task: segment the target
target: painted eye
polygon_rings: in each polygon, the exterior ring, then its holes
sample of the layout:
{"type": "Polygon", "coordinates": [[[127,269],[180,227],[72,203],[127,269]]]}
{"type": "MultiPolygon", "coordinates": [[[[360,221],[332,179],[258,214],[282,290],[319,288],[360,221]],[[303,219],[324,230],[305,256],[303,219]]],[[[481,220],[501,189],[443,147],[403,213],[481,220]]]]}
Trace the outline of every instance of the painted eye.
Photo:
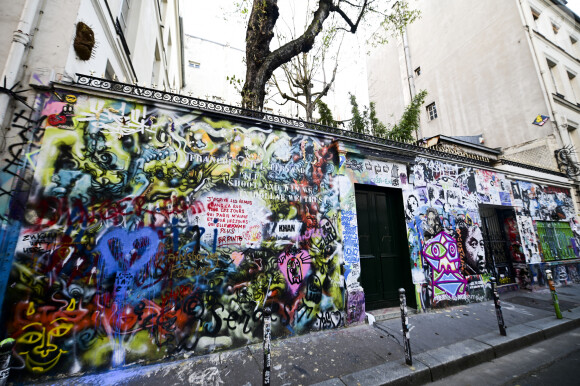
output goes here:
{"type": "Polygon", "coordinates": [[[447,252],[446,248],[440,243],[437,242],[430,245],[429,246],[426,251],[427,254],[434,257],[444,257],[447,252]]]}
{"type": "Polygon", "coordinates": [[[457,248],[456,244],[451,243],[447,245],[447,250],[450,256],[451,257],[455,257],[457,254],[457,248]]]}
{"type": "Polygon", "coordinates": [[[21,336],[17,341],[18,343],[29,344],[34,344],[38,342],[42,339],[43,334],[39,332],[30,332],[21,336]]]}
{"type": "Polygon", "coordinates": [[[72,323],[66,323],[58,326],[53,329],[49,332],[49,335],[56,337],[61,337],[67,334],[71,329],[73,325],[72,323]]]}

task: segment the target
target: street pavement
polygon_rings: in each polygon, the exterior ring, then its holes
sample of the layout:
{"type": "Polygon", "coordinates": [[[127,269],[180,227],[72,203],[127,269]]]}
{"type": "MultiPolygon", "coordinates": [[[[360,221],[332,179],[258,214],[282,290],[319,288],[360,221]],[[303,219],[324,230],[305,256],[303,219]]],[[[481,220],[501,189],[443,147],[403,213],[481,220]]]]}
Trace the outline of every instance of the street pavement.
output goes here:
{"type": "Polygon", "coordinates": [[[506,355],[496,358],[490,361],[479,364],[430,384],[430,386],[446,386],[450,385],[477,386],[484,384],[488,386],[523,386],[542,385],[575,386],[579,384],[578,379],[580,375],[580,327],[523,348],[506,355]]]}
{"type": "MultiPolygon", "coordinates": [[[[420,384],[436,381],[466,369],[508,354],[514,351],[539,343],[580,326],[580,285],[569,285],[558,289],[563,319],[556,319],[549,289],[500,293],[503,315],[507,329],[507,336],[500,336],[493,301],[478,303],[409,315],[411,350],[413,358],[413,366],[406,366],[400,317],[382,320],[379,313],[374,325],[364,324],[351,327],[310,333],[306,335],[272,341],[272,385],[353,385],[420,384]]],[[[151,365],[137,365],[104,373],[56,380],[37,384],[50,385],[181,385],[185,384],[204,385],[258,385],[262,384],[263,351],[261,345],[252,345],[241,348],[151,365]]],[[[385,314],[392,317],[398,315],[397,309],[385,314]]]]}

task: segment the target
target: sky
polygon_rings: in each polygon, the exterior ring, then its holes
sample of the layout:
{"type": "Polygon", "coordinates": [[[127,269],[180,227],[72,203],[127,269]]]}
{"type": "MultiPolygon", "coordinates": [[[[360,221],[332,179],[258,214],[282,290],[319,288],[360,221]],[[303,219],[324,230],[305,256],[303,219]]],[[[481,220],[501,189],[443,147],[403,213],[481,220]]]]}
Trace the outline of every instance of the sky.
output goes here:
{"type": "MultiPolygon", "coordinates": [[[[182,15],[184,19],[184,33],[190,35],[213,40],[243,50],[245,46],[245,25],[242,17],[236,10],[234,4],[242,0],[181,0],[180,6],[182,15]]],[[[359,105],[368,105],[368,91],[366,73],[366,53],[367,49],[360,35],[347,34],[341,50],[340,62],[334,88],[334,100],[325,100],[333,111],[336,119],[350,119],[350,106],[348,94],[353,93],[357,98],[359,105]]],[[[300,1],[279,2],[281,15],[287,15],[292,13],[292,9],[284,9],[295,4],[305,4],[306,0],[300,1]]],[[[568,0],[567,6],[580,16],[580,0],[568,0]]],[[[296,15],[304,14],[298,10],[294,10],[296,15]]],[[[290,23],[291,19],[284,22],[290,23]]]]}
{"type": "MultiPolygon", "coordinates": [[[[182,0],[180,6],[181,14],[184,18],[184,33],[193,36],[207,38],[220,43],[229,43],[233,48],[245,49],[245,33],[246,27],[240,15],[235,10],[234,4],[236,0],[223,0],[201,1],[182,0]]],[[[333,111],[335,119],[350,119],[350,106],[348,92],[353,93],[357,98],[359,105],[368,105],[368,93],[366,75],[366,49],[360,41],[360,36],[347,33],[341,49],[340,63],[338,69],[334,87],[335,99],[326,101],[333,111]]],[[[294,4],[301,3],[293,1],[287,2],[279,2],[280,15],[288,15],[292,13],[292,9],[285,9],[290,3],[294,4]]],[[[304,13],[299,10],[294,10],[297,18],[304,13]]],[[[283,20],[288,24],[292,20],[283,20]]]]}
{"type": "Polygon", "coordinates": [[[580,0],[568,0],[567,6],[578,15],[580,16],[580,0]]]}

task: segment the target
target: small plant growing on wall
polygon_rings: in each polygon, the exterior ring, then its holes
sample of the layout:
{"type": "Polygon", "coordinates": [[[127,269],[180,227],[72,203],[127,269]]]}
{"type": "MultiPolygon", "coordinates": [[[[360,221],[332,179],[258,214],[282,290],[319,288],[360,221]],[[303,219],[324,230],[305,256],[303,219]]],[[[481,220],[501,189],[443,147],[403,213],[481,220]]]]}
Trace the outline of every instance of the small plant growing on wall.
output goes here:
{"type": "Polygon", "coordinates": [[[82,22],[78,22],[76,26],[76,31],[74,40],[73,47],[78,58],[84,61],[88,61],[92,57],[94,48],[96,43],[95,39],[94,32],[88,25],[82,22]]]}
{"type": "Polygon", "coordinates": [[[427,95],[427,91],[422,90],[413,98],[411,102],[405,109],[398,123],[389,128],[376,117],[375,103],[371,102],[369,107],[364,106],[364,111],[360,112],[358,104],[354,95],[350,94],[351,111],[353,115],[349,123],[349,129],[355,132],[367,134],[377,137],[389,139],[402,142],[411,142],[415,140],[419,126],[420,109],[427,95]]]}

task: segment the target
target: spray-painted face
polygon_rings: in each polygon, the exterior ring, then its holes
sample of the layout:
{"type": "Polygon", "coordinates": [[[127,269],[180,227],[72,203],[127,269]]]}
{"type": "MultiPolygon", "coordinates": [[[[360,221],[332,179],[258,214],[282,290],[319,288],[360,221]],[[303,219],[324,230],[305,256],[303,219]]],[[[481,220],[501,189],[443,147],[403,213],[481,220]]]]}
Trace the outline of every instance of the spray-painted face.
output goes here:
{"type": "Polygon", "coordinates": [[[287,273],[290,284],[298,284],[302,282],[301,265],[300,260],[298,259],[294,256],[293,256],[288,260],[287,265],[287,273]]]}

